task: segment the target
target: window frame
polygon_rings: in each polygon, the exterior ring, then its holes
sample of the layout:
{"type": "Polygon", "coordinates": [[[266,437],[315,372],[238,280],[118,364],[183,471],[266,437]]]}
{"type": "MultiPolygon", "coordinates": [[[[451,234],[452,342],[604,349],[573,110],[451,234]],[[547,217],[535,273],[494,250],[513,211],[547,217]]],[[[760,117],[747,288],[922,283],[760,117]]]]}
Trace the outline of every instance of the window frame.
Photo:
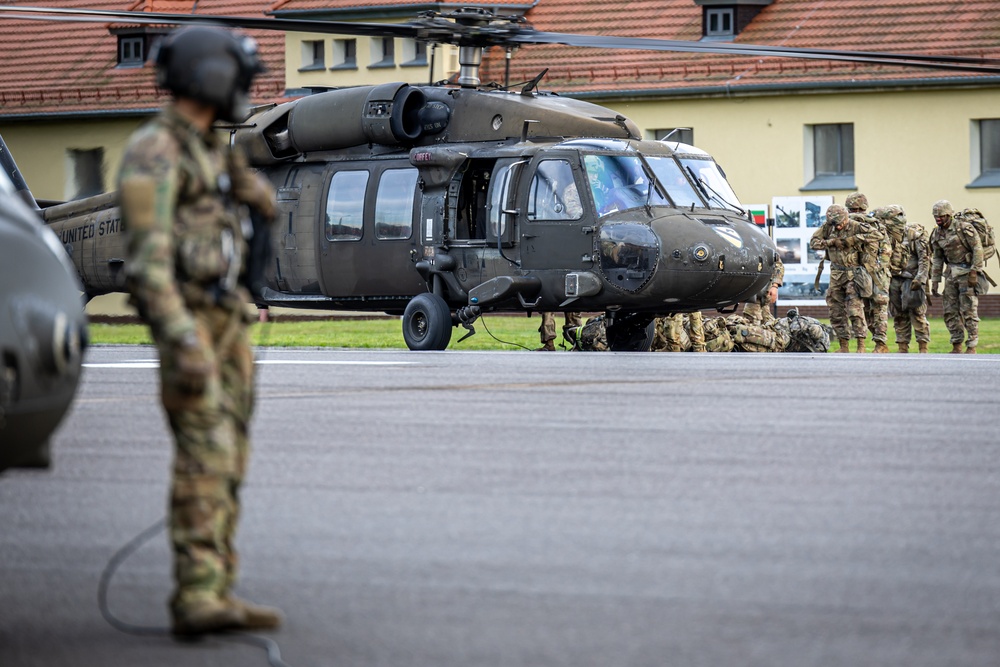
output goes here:
{"type": "Polygon", "coordinates": [[[331,64],[330,70],[357,70],[357,38],[347,38],[345,39],[334,39],[332,43],[331,64]]]}
{"type": "Polygon", "coordinates": [[[371,38],[371,63],[368,67],[369,69],[388,68],[393,68],[396,66],[395,57],[395,45],[394,38],[390,37],[382,38],[371,38]],[[377,56],[380,60],[375,60],[377,56]]]}
{"type": "Polygon", "coordinates": [[[822,123],[808,124],[804,126],[804,168],[806,184],[799,191],[828,190],[856,190],[856,162],[854,132],[854,123],[844,122],[842,123],[822,123]],[[839,171],[819,171],[817,163],[820,151],[817,143],[821,136],[816,129],[837,127],[837,140],[836,151],[839,171]],[[850,127],[850,171],[845,170],[846,160],[844,128],[850,127]]]}
{"type": "Polygon", "coordinates": [[[360,242],[364,239],[365,215],[367,204],[369,187],[372,181],[370,169],[360,169],[346,168],[333,171],[328,180],[326,188],[326,195],[324,199],[323,214],[324,236],[327,242],[333,243],[354,242],[360,242]],[[331,198],[335,193],[335,181],[340,177],[347,177],[363,173],[365,177],[359,208],[352,202],[352,209],[348,211],[349,215],[355,213],[355,208],[360,214],[360,221],[358,225],[350,225],[360,231],[357,235],[332,234],[333,225],[329,221],[331,206],[331,198]]]}
{"type": "Polygon", "coordinates": [[[719,38],[735,37],[736,32],[735,29],[736,13],[734,7],[706,7],[704,21],[704,37],[719,38]],[[713,29],[712,26],[713,20],[718,20],[718,26],[713,29]],[[728,29],[724,27],[728,19],[728,29]]]}
{"type": "Polygon", "coordinates": [[[1000,187],[1000,118],[984,118],[970,120],[970,172],[971,182],[965,187],[971,189],[1000,187]],[[985,144],[991,139],[996,146],[991,150],[985,144]],[[991,156],[995,164],[990,166],[983,164],[991,156]],[[988,123],[989,132],[984,131],[983,123],[988,123]]]}
{"type": "Polygon", "coordinates": [[[379,241],[404,241],[412,238],[418,198],[416,194],[418,190],[416,186],[419,178],[419,170],[415,167],[407,166],[385,168],[378,176],[375,196],[374,217],[374,236],[379,241]],[[403,172],[413,182],[409,184],[410,198],[409,217],[407,223],[407,232],[405,236],[395,235],[383,235],[380,231],[380,214],[384,213],[385,209],[382,204],[391,200],[388,195],[383,194],[383,187],[398,188],[402,185],[398,183],[387,183],[386,176],[391,174],[395,176],[395,172],[403,172]]]}

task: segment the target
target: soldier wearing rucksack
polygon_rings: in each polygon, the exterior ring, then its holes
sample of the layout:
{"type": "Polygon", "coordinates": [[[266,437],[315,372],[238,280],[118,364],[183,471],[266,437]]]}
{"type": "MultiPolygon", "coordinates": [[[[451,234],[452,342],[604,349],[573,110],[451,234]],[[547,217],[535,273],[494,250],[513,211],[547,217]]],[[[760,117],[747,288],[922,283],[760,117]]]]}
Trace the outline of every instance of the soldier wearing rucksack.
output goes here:
{"type": "Polygon", "coordinates": [[[937,227],[931,234],[930,243],[933,254],[931,276],[934,296],[938,294],[938,288],[941,278],[946,278],[943,296],[944,319],[951,336],[953,347],[950,353],[961,353],[963,340],[965,338],[966,353],[975,354],[978,341],[978,295],[985,292],[985,279],[980,286],[984,258],[982,241],[978,232],[971,222],[955,216],[951,203],[946,200],[940,200],[933,205],[932,211],[937,227]]]}
{"type": "Polygon", "coordinates": [[[920,353],[927,353],[930,339],[930,330],[927,318],[927,301],[925,288],[930,266],[930,251],[927,234],[922,225],[907,222],[904,210],[897,204],[875,210],[875,217],[881,220],[887,231],[891,242],[891,253],[889,263],[891,278],[889,293],[889,309],[893,319],[897,344],[900,353],[908,353],[912,332],[918,344],[920,353]]]}

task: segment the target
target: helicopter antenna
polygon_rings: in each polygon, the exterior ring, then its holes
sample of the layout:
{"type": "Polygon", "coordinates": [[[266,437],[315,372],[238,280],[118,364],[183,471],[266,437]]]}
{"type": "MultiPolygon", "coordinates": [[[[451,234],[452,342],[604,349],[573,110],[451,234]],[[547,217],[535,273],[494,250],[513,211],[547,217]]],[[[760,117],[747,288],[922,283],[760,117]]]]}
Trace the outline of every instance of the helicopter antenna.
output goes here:
{"type": "Polygon", "coordinates": [[[523,87],[521,91],[521,95],[526,96],[531,96],[532,92],[550,69],[545,67],[542,71],[526,84],[523,87]]]}

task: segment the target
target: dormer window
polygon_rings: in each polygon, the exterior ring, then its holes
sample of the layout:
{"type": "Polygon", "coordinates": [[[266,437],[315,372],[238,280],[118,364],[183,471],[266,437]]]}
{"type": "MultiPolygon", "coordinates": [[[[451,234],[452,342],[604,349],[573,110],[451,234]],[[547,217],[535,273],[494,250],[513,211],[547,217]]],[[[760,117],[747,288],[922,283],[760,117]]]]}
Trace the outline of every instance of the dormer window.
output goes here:
{"type": "Polygon", "coordinates": [[[730,37],[734,36],[734,8],[706,8],[705,13],[705,17],[704,32],[706,37],[730,37]]]}
{"type": "Polygon", "coordinates": [[[731,40],[741,33],[760,12],[773,2],[773,0],[692,0],[703,9],[703,39],[720,41],[731,40]]]}
{"type": "Polygon", "coordinates": [[[138,28],[132,26],[125,28],[111,28],[110,32],[116,36],[118,41],[117,56],[117,68],[136,68],[143,67],[155,43],[167,31],[160,29],[150,30],[145,27],[138,28]]]}

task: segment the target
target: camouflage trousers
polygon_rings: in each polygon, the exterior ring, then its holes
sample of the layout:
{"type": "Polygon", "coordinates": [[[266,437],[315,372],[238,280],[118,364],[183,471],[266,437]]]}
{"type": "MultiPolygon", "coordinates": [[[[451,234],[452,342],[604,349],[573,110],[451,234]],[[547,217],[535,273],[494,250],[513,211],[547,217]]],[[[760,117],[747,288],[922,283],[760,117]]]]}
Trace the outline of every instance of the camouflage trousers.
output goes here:
{"type": "Polygon", "coordinates": [[[950,339],[953,344],[962,343],[964,338],[967,347],[973,348],[977,346],[979,318],[978,313],[978,297],[974,289],[970,289],[967,284],[967,278],[964,274],[956,277],[948,276],[945,280],[942,296],[944,319],[950,334],[950,339]]]}
{"type": "Polygon", "coordinates": [[[175,442],[169,526],[174,558],[175,590],[170,603],[175,612],[202,599],[226,596],[235,582],[238,561],[234,540],[240,509],[239,491],[246,472],[249,453],[248,427],[253,407],[253,357],[242,312],[216,307],[206,307],[194,311],[198,339],[207,350],[213,368],[202,396],[193,396],[180,392],[176,385],[178,361],[172,345],[159,342],[161,398],[175,442]]]}
{"type": "Polygon", "coordinates": [[[856,283],[852,280],[849,272],[832,270],[830,284],[826,294],[826,301],[829,307],[830,323],[838,339],[865,339],[867,335],[866,322],[863,301],[858,295],[856,283]]]}
{"type": "MultiPolygon", "coordinates": [[[[541,344],[556,340],[556,320],[555,313],[551,312],[541,312],[542,320],[539,328],[541,344]]],[[[564,323],[563,330],[564,338],[567,330],[583,325],[582,314],[578,312],[566,312],[564,315],[564,323]]]]}
{"type": "MultiPolygon", "coordinates": [[[[925,299],[923,304],[916,308],[897,313],[893,318],[896,343],[909,343],[911,339],[911,331],[917,342],[930,342],[930,331],[927,316],[927,305],[925,299]]],[[[900,277],[893,277],[890,287],[890,299],[893,304],[898,304],[901,300],[900,294],[905,279],[900,277]]]]}
{"type": "Polygon", "coordinates": [[[674,352],[689,351],[704,352],[706,348],[703,314],[699,311],[688,314],[679,313],[657,319],[653,341],[651,345],[651,351],[661,351],[674,352]]]}
{"type": "Polygon", "coordinates": [[[872,335],[873,341],[885,343],[887,338],[889,307],[889,285],[882,286],[881,281],[874,281],[872,297],[864,299],[864,313],[868,328],[872,335]]]}

